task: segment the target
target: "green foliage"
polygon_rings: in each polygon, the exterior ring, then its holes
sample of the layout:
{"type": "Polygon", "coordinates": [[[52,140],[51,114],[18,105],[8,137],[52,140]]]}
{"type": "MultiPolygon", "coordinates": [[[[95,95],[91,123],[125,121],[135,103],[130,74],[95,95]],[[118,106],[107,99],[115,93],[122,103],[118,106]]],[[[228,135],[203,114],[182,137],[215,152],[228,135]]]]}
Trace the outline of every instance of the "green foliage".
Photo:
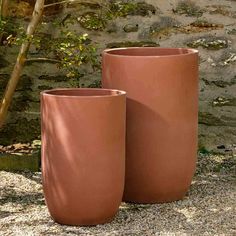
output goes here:
{"type": "Polygon", "coordinates": [[[137,9],[137,4],[132,2],[128,3],[125,3],[121,1],[117,1],[119,2],[113,2],[111,5],[110,9],[113,13],[114,14],[117,16],[124,17],[130,14],[135,12],[137,9]]]}
{"type": "Polygon", "coordinates": [[[82,27],[83,27],[90,30],[101,30],[106,27],[105,26],[107,22],[107,18],[102,15],[100,15],[94,12],[88,12],[78,18],[78,20],[82,27]]]}
{"type": "Polygon", "coordinates": [[[201,146],[200,148],[199,146],[198,152],[201,154],[210,154],[210,151],[208,150],[203,146],[201,146]]]}
{"type": "Polygon", "coordinates": [[[81,26],[88,30],[103,30],[105,27],[108,21],[114,19],[118,17],[125,17],[129,15],[136,15],[147,16],[151,13],[150,12],[155,15],[156,9],[153,5],[143,2],[123,1],[110,1],[107,3],[103,3],[101,7],[95,12],[88,11],[79,17],[77,19],[81,26]]]}
{"type": "Polygon", "coordinates": [[[95,81],[87,87],[91,88],[101,88],[102,87],[101,80],[95,80],[95,81]]]}
{"type": "Polygon", "coordinates": [[[6,21],[5,21],[0,18],[0,32],[4,32],[6,21]]]}
{"type": "Polygon", "coordinates": [[[2,19],[4,18],[0,18],[0,34],[2,38],[1,37],[1,42],[0,44],[6,45],[10,45],[19,43],[23,42],[21,41],[26,38],[25,35],[24,28],[19,25],[14,19],[9,17],[9,18],[2,19]]]}
{"type": "Polygon", "coordinates": [[[25,29],[19,26],[19,24],[15,24],[14,19],[10,18],[4,21],[2,19],[0,25],[1,35],[5,35],[4,40],[4,45],[7,46],[21,45],[25,40],[30,40],[37,52],[40,58],[42,55],[46,58],[53,59],[64,72],[66,72],[66,77],[70,79],[79,81],[80,76],[81,78],[80,67],[84,64],[88,64],[95,70],[100,67],[97,55],[97,51],[96,46],[92,44],[89,38],[88,34],[84,33],[77,32],[69,29],[69,26],[74,25],[77,21],[74,19],[69,17],[69,18],[62,22],[57,20],[49,23],[42,23],[38,28],[34,36],[30,38],[26,38],[25,29]],[[53,37],[49,34],[45,33],[50,23],[59,31],[59,35],[57,37],[53,37]]]}
{"type": "Polygon", "coordinates": [[[173,9],[173,12],[178,14],[180,15],[184,14],[182,15],[191,16],[198,17],[202,16],[203,12],[204,12],[200,7],[195,4],[196,3],[188,0],[182,0],[184,1],[180,1],[175,9],[173,9]]]}
{"type": "Polygon", "coordinates": [[[65,63],[74,64],[77,66],[80,66],[82,62],[86,61],[86,55],[82,55],[86,52],[86,47],[85,49],[84,44],[86,41],[88,36],[87,34],[83,34],[83,35],[77,38],[76,34],[74,34],[71,32],[63,32],[66,36],[65,38],[61,38],[57,39],[55,44],[53,44],[53,48],[54,47],[59,58],[64,59],[65,63]]]}
{"type": "Polygon", "coordinates": [[[45,55],[52,53],[54,57],[58,62],[59,67],[66,71],[66,75],[68,78],[80,80],[79,79],[81,75],[80,70],[80,66],[84,64],[88,64],[95,70],[100,66],[97,57],[97,51],[96,47],[92,44],[90,38],[89,40],[88,34],[79,34],[75,31],[71,31],[67,29],[61,29],[59,37],[46,40],[48,42],[43,41],[41,42],[44,46],[45,50],[44,51],[45,55]]]}
{"type": "Polygon", "coordinates": [[[110,11],[112,12],[114,16],[119,17],[125,17],[128,15],[138,15],[145,16],[149,15],[149,11],[150,12],[154,15],[156,11],[155,7],[150,4],[148,4],[144,2],[138,2],[138,3],[131,1],[127,2],[123,1],[111,1],[110,7],[110,11]]]}

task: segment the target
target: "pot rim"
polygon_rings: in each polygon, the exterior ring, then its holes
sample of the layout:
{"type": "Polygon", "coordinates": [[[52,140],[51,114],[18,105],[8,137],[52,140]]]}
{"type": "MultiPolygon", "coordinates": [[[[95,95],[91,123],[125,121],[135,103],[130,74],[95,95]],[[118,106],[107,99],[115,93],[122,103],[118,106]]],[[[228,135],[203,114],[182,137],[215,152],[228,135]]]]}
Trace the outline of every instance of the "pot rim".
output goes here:
{"type": "Polygon", "coordinates": [[[191,48],[181,48],[163,47],[121,47],[123,48],[119,48],[105,49],[102,54],[106,54],[110,56],[117,57],[122,57],[129,58],[133,57],[138,58],[168,58],[179,57],[188,56],[196,54],[200,53],[199,52],[198,50],[191,48]],[[136,55],[118,54],[114,54],[109,52],[117,51],[121,51],[132,50],[134,49],[138,50],[142,49],[146,50],[146,51],[155,49],[156,50],[165,50],[172,51],[172,50],[186,51],[186,53],[173,54],[165,55],[136,55]]]}
{"type": "Polygon", "coordinates": [[[126,95],[126,92],[121,90],[113,89],[94,88],[54,88],[56,89],[45,90],[41,92],[40,93],[41,96],[53,97],[70,98],[92,98],[115,97],[122,96],[126,95]],[[72,95],[66,93],[71,92],[76,91],[81,91],[86,92],[86,91],[94,93],[94,95],[78,95],[80,94],[76,95],[72,94],[72,95]],[[65,92],[65,94],[59,94],[56,92],[65,92]],[[105,93],[105,94],[102,93],[106,92],[105,93]],[[107,91],[107,95],[106,93],[107,91]]]}

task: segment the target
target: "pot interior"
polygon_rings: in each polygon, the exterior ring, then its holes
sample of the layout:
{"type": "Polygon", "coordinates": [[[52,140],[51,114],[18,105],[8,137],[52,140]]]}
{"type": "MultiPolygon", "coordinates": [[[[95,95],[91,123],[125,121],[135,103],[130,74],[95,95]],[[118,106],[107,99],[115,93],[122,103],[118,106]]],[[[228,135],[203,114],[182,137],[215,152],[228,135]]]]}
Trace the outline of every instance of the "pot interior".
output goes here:
{"type": "Polygon", "coordinates": [[[193,53],[197,53],[197,50],[193,49],[183,48],[166,48],[148,47],[141,47],[139,48],[122,48],[107,50],[106,53],[114,55],[127,56],[176,56],[180,55],[193,53]]]}
{"type": "Polygon", "coordinates": [[[81,89],[77,88],[79,89],[56,89],[45,91],[42,93],[45,95],[58,96],[77,97],[83,97],[87,96],[91,97],[93,96],[97,97],[106,96],[115,96],[125,94],[125,92],[117,90],[107,89],[81,89]]]}

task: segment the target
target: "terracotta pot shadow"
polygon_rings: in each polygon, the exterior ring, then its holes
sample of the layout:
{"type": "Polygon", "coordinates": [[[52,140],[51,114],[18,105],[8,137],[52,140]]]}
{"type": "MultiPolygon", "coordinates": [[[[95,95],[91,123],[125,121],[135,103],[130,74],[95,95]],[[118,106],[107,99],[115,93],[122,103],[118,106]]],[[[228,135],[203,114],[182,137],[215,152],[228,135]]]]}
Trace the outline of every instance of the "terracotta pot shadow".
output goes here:
{"type": "Polygon", "coordinates": [[[103,65],[102,84],[103,88],[112,88],[121,89],[127,92],[127,114],[126,169],[124,201],[140,203],[152,203],[167,202],[182,199],[185,195],[190,185],[195,170],[197,149],[198,92],[198,52],[192,49],[170,48],[122,48],[118,49],[108,49],[103,52],[103,65]]]}
{"type": "Polygon", "coordinates": [[[93,225],[105,223],[111,221],[117,212],[121,202],[124,188],[125,156],[125,127],[126,103],[125,92],[116,90],[96,89],[58,89],[54,90],[41,92],[42,147],[42,169],[43,187],[46,203],[53,219],[58,223],[70,225],[93,225]]]}

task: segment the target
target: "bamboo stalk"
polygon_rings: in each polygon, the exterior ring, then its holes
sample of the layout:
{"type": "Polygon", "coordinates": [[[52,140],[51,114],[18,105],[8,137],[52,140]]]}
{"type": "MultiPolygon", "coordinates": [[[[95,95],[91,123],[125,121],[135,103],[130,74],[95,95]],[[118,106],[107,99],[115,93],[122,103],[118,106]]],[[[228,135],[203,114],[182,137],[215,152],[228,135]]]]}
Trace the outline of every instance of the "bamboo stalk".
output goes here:
{"type": "Polygon", "coordinates": [[[35,4],[34,10],[32,16],[32,18],[27,28],[26,34],[27,36],[27,40],[25,40],[21,46],[15,65],[10,78],[7,85],[3,98],[1,102],[0,111],[0,128],[2,127],[6,119],[8,110],[11,102],[12,101],[15,90],[20,78],[26,59],[27,55],[31,42],[31,40],[37,27],[40,22],[43,12],[45,0],[37,0],[35,4]]]}
{"type": "Polygon", "coordinates": [[[9,4],[8,0],[1,0],[1,17],[5,18],[6,17],[8,16],[8,2],[9,4]]]}

